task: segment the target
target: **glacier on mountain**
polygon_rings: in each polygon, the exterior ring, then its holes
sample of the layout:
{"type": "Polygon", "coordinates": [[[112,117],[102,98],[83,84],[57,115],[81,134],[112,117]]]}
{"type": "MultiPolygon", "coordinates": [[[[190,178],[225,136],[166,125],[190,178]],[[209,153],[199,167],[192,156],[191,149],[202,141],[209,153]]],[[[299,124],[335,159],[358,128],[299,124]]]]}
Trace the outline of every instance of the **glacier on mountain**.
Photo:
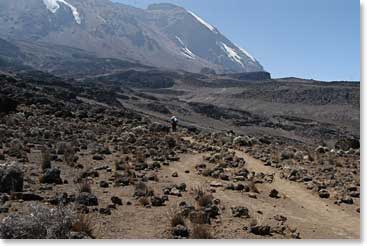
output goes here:
{"type": "Polygon", "coordinates": [[[44,5],[45,4],[49,11],[53,13],[54,14],[57,12],[60,7],[59,3],[61,3],[65,5],[71,9],[72,13],[77,24],[81,24],[81,20],[80,15],[76,7],[75,7],[69,3],[64,0],[43,0],[44,5]]]}

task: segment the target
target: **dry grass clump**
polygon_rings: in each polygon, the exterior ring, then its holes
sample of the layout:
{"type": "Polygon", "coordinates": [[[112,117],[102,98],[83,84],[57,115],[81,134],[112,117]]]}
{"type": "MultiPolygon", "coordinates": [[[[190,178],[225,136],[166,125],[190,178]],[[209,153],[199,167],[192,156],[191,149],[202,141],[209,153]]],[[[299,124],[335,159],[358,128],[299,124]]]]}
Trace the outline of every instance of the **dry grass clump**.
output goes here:
{"type": "Polygon", "coordinates": [[[249,183],[247,183],[250,190],[250,192],[257,193],[259,194],[260,193],[258,189],[254,180],[254,177],[251,177],[248,182],[249,183]]]}
{"type": "Polygon", "coordinates": [[[135,157],[136,162],[144,163],[146,161],[146,157],[144,152],[142,151],[137,151],[135,157]]]}
{"type": "Polygon", "coordinates": [[[93,239],[95,239],[96,238],[94,234],[95,225],[91,218],[91,216],[87,214],[78,213],[76,217],[76,219],[72,226],[72,231],[84,234],[93,239]]]}
{"type": "Polygon", "coordinates": [[[148,197],[140,197],[142,198],[138,198],[140,199],[138,200],[141,205],[145,207],[146,206],[150,205],[150,202],[148,197]]]}
{"type": "Polygon", "coordinates": [[[272,152],[271,155],[271,161],[274,163],[279,163],[280,161],[280,157],[279,153],[275,152],[272,152]]]}
{"type": "Polygon", "coordinates": [[[90,193],[91,195],[92,191],[91,184],[89,180],[85,179],[83,179],[80,184],[79,187],[79,192],[82,193],[90,193]]]}
{"type": "Polygon", "coordinates": [[[211,233],[208,225],[198,224],[194,224],[192,227],[190,235],[191,240],[192,239],[213,239],[213,237],[211,233]]]}
{"type": "Polygon", "coordinates": [[[213,197],[212,195],[207,193],[205,189],[202,187],[198,186],[193,188],[193,194],[196,201],[200,207],[205,207],[209,206],[213,204],[213,197]]]}
{"type": "Polygon", "coordinates": [[[179,225],[187,226],[186,225],[185,218],[179,210],[171,210],[168,214],[169,222],[170,220],[171,227],[175,227],[179,225]]]}
{"type": "Polygon", "coordinates": [[[72,145],[70,144],[66,144],[64,148],[64,160],[67,165],[73,167],[75,164],[76,154],[74,149],[72,145]]]}
{"type": "Polygon", "coordinates": [[[41,150],[41,167],[43,171],[44,171],[51,168],[51,157],[49,149],[47,147],[43,147],[41,150]]]}
{"type": "Polygon", "coordinates": [[[135,189],[134,196],[139,197],[147,197],[155,195],[153,189],[149,188],[146,184],[142,182],[137,182],[139,183],[135,184],[135,189]]]}
{"type": "Polygon", "coordinates": [[[114,163],[114,171],[127,171],[131,169],[130,165],[129,164],[130,160],[131,161],[129,156],[125,156],[125,157],[119,160],[116,160],[114,163]]]}

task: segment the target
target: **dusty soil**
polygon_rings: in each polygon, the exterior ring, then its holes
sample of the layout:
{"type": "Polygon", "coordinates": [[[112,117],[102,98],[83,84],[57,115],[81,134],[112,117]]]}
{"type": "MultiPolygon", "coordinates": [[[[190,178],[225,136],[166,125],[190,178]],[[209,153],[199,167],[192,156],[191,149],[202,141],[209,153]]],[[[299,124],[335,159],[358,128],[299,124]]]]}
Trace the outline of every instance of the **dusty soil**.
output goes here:
{"type": "MultiPolygon", "coordinates": [[[[287,218],[286,225],[292,230],[297,231],[302,239],[358,239],[360,235],[360,216],[355,210],[355,206],[334,204],[331,200],[321,198],[316,194],[306,189],[303,185],[285,180],[280,178],[278,170],[271,167],[264,166],[263,162],[252,157],[241,150],[237,150],[236,155],[246,160],[246,168],[250,171],[275,175],[272,183],[257,184],[260,193],[256,195],[256,199],[249,197],[248,193],[228,190],[221,187],[211,189],[215,198],[220,200],[222,210],[220,215],[210,226],[212,230],[212,235],[216,238],[227,238],[240,239],[253,238],[257,239],[272,238],[292,238],[288,235],[274,234],[267,236],[256,236],[245,229],[254,218],[265,224],[275,223],[272,219],[275,215],[281,215],[287,218]],[[248,208],[250,212],[250,218],[233,218],[231,211],[232,206],[243,206],[248,208]],[[276,199],[269,197],[269,193],[273,189],[279,190],[280,198],[276,199]]],[[[209,153],[192,153],[180,155],[180,160],[163,167],[157,174],[159,182],[149,181],[149,185],[158,195],[166,185],[184,183],[188,185],[187,192],[182,193],[182,197],[169,196],[169,200],[163,207],[143,207],[132,195],[134,191],[134,186],[120,187],[113,187],[112,181],[109,182],[111,187],[102,189],[97,185],[103,180],[111,180],[111,172],[101,172],[98,178],[93,179],[92,191],[99,199],[99,208],[109,205],[111,196],[121,197],[123,205],[112,211],[112,215],[102,215],[97,212],[91,213],[90,217],[95,223],[94,230],[98,238],[150,239],[159,238],[167,238],[170,222],[170,213],[175,210],[181,201],[188,201],[195,204],[191,190],[196,187],[205,187],[209,188],[212,182],[219,182],[215,179],[202,176],[197,173],[195,166],[203,161],[203,157],[209,153]],[[178,177],[172,177],[173,172],[177,172],[178,177]],[[131,205],[126,204],[131,201],[131,205]]],[[[93,167],[107,165],[112,168],[114,162],[120,155],[113,154],[101,162],[92,160],[89,156],[82,156],[79,163],[93,167]]],[[[60,186],[55,186],[53,190],[40,193],[44,196],[76,190],[75,184],[71,183],[60,186]]],[[[36,173],[40,159],[40,152],[35,150],[29,156],[32,164],[28,167],[36,173]]],[[[22,211],[28,202],[18,201],[12,204],[12,209],[22,211]]],[[[61,178],[70,181],[70,177],[75,177],[75,169],[68,169],[61,178]]],[[[220,180],[218,185],[223,186],[230,181],[220,180]]],[[[56,166],[62,167],[62,163],[56,166]]]]}
{"type": "MultiPolygon", "coordinates": [[[[246,136],[228,131],[218,131],[209,127],[206,131],[180,127],[178,133],[172,133],[166,124],[153,121],[131,105],[127,108],[111,106],[108,98],[98,101],[99,91],[89,88],[77,88],[82,92],[73,94],[74,87],[62,87],[52,90],[42,83],[28,84],[7,77],[4,81],[4,94],[19,101],[2,101],[9,107],[0,118],[0,212],[0,233],[9,221],[15,220],[14,225],[24,228],[13,216],[23,217],[29,215],[31,205],[43,206],[50,210],[68,208],[88,219],[91,232],[85,236],[84,230],[67,227],[73,234],[83,238],[134,239],[178,238],[263,239],[360,239],[360,176],[359,141],[342,136],[332,149],[324,145],[309,145],[302,142],[266,135],[246,136]],[[172,226],[173,217],[178,216],[184,221],[172,226]],[[49,171],[54,171],[55,175],[46,179],[49,171]],[[198,228],[207,233],[198,235],[198,228]],[[81,198],[90,199],[87,204],[81,198]],[[50,165],[43,167],[48,159],[50,165]],[[113,201],[121,199],[121,204],[113,201]]],[[[18,238],[31,237],[35,235],[19,235],[13,232],[18,238]]],[[[224,128],[228,123],[224,120],[218,119],[224,128]]],[[[246,114],[237,110],[226,113],[246,114]]],[[[65,238],[72,238],[68,230],[65,238]]],[[[49,238],[58,238],[52,234],[49,238]]]]}

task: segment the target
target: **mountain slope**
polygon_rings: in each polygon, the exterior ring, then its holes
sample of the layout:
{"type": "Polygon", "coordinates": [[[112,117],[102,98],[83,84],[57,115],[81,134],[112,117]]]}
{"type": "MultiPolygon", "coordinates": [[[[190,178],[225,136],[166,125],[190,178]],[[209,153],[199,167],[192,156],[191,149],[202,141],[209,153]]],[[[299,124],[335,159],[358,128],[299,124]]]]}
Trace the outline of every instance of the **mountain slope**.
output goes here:
{"type": "Polygon", "coordinates": [[[0,3],[0,19],[1,23],[0,30],[5,39],[19,40],[45,43],[49,45],[56,45],[67,46],[84,50],[92,53],[99,57],[121,59],[157,67],[172,69],[180,69],[198,73],[202,68],[209,68],[221,73],[231,73],[263,71],[263,66],[243,49],[238,47],[225,37],[214,27],[195,14],[180,7],[170,4],[157,4],[149,6],[146,10],[136,8],[126,5],[114,3],[106,0],[3,0],[0,3]]]}

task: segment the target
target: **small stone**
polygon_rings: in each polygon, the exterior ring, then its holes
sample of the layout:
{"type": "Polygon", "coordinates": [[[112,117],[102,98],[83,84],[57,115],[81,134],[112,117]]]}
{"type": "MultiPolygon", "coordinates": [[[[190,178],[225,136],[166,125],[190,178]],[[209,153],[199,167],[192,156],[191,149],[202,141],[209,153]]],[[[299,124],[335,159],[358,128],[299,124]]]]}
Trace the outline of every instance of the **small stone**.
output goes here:
{"type": "Polygon", "coordinates": [[[253,192],[249,193],[248,194],[249,199],[250,198],[257,199],[257,197],[256,193],[251,193],[253,192]]]}
{"type": "Polygon", "coordinates": [[[271,230],[270,226],[251,226],[249,230],[252,233],[256,235],[267,236],[265,235],[270,235],[271,230]]]}
{"type": "Polygon", "coordinates": [[[116,204],[121,206],[122,205],[123,205],[122,201],[119,197],[115,196],[114,196],[110,198],[112,199],[111,200],[113,204],[116,204]]]}
{"type": "Polygon", "coordinates": [[[99,211],[100,214],[107,215],[111,215],[111,209],[109,208],[100,208],[99,211]]]}
{"type": "Polygon", "coordinates": [[[284,222],[288,220],[287,219],[285,216],[280,215],[276,215],[275,217],[274,215],[274,219],[278,221],[284,222]]]}
{"type": "Polygon", "coordinates": [[[82,193],[80,193],[76,200],[77,203],[82,205],[89,206],[98,206],[98,200],[96,196],[92,194],[84,192],[82,193]]]}
{"type": "Polygon", "coordinates": [[[321,189],[319,192],[319,197],[322,198],[329,198],[330,197],[330,193],[326,190],[325,189],[321,189]]]}
{"type": "Polygon", "coordinates": [[[100,155],[95,155],[91,158],[94,160],[99,161],[104,160],[104,157],[100,155]]]}
{"type": "Polygon", "coordinates": [[[109,186],[108,182],[104,181],[100,181],[99,185],[100,185],[101,188],[108,188],[109,186]]]}
{"type": "Polygon", "coordinates": [[[277,198],[281,198],[279,197],[279,193],[276,189],[272,189],[269,195],[269,197],[279,199],[277,198]]]}
{"type": "Polygon", "coordinates": [[[155,196],[151,198],[151,202],[152,206],[156,206],[155,207],[159,206],[163,206],[165,202],[165,201],[164,199],[160,197],[155,196]]]}
{"type": "Polygon", "coordinates": [[[352,204],[354,203],[353,199],[350,197],[345,197],[341,199],[341,202],[347,204],[351,205],[352,204]]]}
{"type": "Polygon", "coordinates": [[[244,217],[249,218],[249,210],[247,208],[243,207],[233,207],[231,208],[232,214],[235,217],[244,217]]]}
{"type": "Polygon", "coordinates": [[[172,229],[172,233],[173,237],[177,239],[184,238],[188,238],[189,236],[189,231],[187,227],[183,225],[178,225],[172,229]]]}
{"type": "Polygon", "coordinates": [[[213,187],[221,187],[224,185],[220,182],[214,181],[210,183],[210,186],[213,187]]]}

